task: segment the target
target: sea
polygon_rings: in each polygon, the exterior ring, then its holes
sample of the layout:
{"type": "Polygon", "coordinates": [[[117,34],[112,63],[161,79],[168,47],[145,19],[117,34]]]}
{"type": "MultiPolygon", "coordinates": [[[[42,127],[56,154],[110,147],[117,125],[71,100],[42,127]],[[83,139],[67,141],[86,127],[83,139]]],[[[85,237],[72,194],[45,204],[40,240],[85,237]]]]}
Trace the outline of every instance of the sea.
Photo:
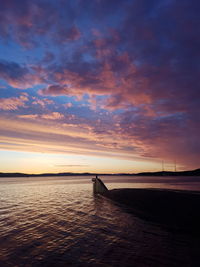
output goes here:
{"type": "MultiPolygon", "coordinates": [[[[25,267],[49,266],[53,267],[66,266],[138,266],[163,266],[198,266],[200,251],[200,238],[187,234],[174,232],[164,228],[161,225],[144,220],[131,213],[115,202],[102,196],[93,196],[91,176],[67,176],[65,177],[20,177],[0,178],[0,267],[25,267]]],[[[200,177],[173,177],[111,176],[100,176],[109,189],[122,188],[156,188],[200,191],[200,177]]]]}

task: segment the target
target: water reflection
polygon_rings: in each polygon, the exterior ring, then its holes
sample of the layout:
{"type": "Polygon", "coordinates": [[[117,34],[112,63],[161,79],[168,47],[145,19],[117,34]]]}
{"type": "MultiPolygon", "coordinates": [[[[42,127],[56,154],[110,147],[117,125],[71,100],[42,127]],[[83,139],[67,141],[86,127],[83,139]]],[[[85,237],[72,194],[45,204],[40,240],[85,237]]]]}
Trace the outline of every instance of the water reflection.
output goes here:
{"type": "MultiPolygon", "coordinates": [[[[103,197],[94,197],[92,193],[92,185],[89,178],[80,178],[74,181],[74,177],[69,179],[61,178],[57,179],[53,178],[34,178],[29,180],[17,178],[0,179],[0,196],[1,200],[0,215],[0,266],[95,266],[186,266],[190,261],[190,257],[193,257],[193,263],[195,258],[194,251],[198,251],[198,240],[191,240],[189,236],[185,236],[168,232],[157,225],[150,224],[128,213],[121,207],[115,203],[103,197]]],[[[114,179],[112,183],[108,184],[108,187],[117,187],[120,183],[114,183],[114,179]]]]}

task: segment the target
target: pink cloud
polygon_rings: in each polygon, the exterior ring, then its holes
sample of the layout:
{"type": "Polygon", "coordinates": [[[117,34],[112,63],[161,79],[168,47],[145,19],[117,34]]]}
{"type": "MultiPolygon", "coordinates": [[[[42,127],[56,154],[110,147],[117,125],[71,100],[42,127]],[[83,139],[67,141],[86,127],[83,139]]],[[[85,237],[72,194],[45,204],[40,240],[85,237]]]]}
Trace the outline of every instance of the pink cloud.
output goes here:
{"type": "Polygon", "coordinates": [[[27,114],[23,115],[19,115],[17,116],[18,118],[27,119],[34,119],[38,118],[38,114],[27,114]]]}
{"type": "Polygon", "coordinates": [[[62,105],[66,108],[69,108],[73,106],[73,104],[71,103],[67,103],[65,104],[62,105]]]}
{"type": "Polygon", "coordinates": [[[0,109],[5,110],[16,110],[20,108],[18,107],[26,107],[26,104],[25,104],[28,100],[27,94],[25,93],[24,93],[19,96],[19,97],[3,98],[0,99],[0,109]]]}
{"type": "Polygon", "coordinates": [[[40,91],[41,94],[46,95],[68,95],[81,96],[86,93],[91,94],[102,95],[111,94],[113,90],[119,91],[119,86],[117,86],[117,80],[113,71],[108,63],[105,63],[101,68],[99,73],[95,75],[89,72],[85,75],[80,74],[82,73],[75,72],[65,69],[59,72],[58,71],[53,73],[52,80],[58,84],[48,86],[40,91]]]}
{"type": "Polygon", "coordinates": [[[46,114],[42,114],[41,117],[42,119],[53,120],[59,120],[65,117],[64,116],[64,115],[58,112],[51,112],[53,113],[46,114]]]}
{"type": "Polygon", "coordinates": [[[107,95],[108,97],[105,102],[104,107],[112,110],[116,109],[129,107],[129,104],[137,105],[146,104],[150,104],[153,100],[152,90],[149,90],[149,80],[143,76],[142,72],[131,62],[127,54],[125,53],[115,57],[112,63],[102,62],[98,70],[95,74],[90,70],[83,74],[80,72],[71,71],[65,67],[59,71],[54,71],[51,80],[57,84],[47,86],[47,87],[39,91],[42,95],[67,95],[80,97],[87,93],[91,96],[96,96],[107,95]],[[121,70],[121,65],[124,68],[121,70]]]}
{"type": "Polygon", "coordinates": [[[53,104],[54,104],[54,101],[46,98],[42,99],[39,99],[35,97],[33,97],[34,101],[31,103],[34,105],[39,105],[44,108],[48,105],[53,104]]]}
{"type": "Polygon", "coordinates": [[[18,118],[24,119],[37,120],[35,119],[40,120],[42,119],[47,120],[54,121],[59,120],[64,118],[64,115],[58,112],[49,112],[51,113],[37,114],[27,114],[17,115],[18,118]]]}

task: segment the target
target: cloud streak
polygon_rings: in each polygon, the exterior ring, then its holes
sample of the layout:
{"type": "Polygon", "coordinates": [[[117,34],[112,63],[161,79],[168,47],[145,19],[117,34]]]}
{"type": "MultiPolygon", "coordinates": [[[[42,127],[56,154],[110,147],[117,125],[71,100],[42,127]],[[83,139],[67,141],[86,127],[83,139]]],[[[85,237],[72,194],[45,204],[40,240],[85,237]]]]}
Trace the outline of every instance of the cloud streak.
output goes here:
{"type": "Polygon", "coordinates": [[[57,167],[89,167],[89,165],[84,165],[86,164],[82,165],[84,164],[80,165],[72,164],[70,165],[67,164],[63,165],[54,165],[57,167]]]}

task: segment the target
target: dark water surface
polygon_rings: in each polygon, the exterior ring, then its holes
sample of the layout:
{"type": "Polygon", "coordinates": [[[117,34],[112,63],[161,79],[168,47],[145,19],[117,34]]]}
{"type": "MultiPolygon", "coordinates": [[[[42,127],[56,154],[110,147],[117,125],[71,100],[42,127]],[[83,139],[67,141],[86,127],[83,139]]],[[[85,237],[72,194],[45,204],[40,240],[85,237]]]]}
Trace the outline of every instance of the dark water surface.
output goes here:
{"type": "MultiPolygon", "coordinates": [[[[156,224],[145,221],[127,212],[121,207],[110,200],[100,196],[94,198],[92,191],[91,177],[46,177],[42,178],[0,178],[0,267],[29,266],[151,266],[200,266],[199,257],[200,253],[198,237],[180,233],[173,233],[156,224]]],[[[200,191],[200,177],[195,177],[102,177],[109,189],[130,187],[143,188],[163,188],[196,190],[200,191]]]]}

